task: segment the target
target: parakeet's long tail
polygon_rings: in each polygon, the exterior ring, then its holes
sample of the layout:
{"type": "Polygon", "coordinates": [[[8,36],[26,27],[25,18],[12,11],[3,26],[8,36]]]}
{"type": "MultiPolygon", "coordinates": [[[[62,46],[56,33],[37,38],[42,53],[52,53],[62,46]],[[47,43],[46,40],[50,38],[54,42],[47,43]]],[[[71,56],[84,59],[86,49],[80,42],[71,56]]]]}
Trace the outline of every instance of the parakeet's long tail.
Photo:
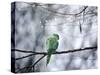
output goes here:
{"type": "Polygon", "coordinates": [[[51,55],[50,53],[48,56],[47,54],[47,61],[46,65],[48,65],[50,61],[51,55]]]}

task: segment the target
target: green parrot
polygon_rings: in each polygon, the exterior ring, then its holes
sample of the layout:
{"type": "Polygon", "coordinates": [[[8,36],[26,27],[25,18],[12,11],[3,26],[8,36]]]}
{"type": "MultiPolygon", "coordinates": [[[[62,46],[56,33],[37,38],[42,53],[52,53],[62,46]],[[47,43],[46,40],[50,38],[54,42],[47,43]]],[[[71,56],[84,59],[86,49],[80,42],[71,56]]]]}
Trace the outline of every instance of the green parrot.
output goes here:
{"type": "Polygon", "coordinates": [[[55,52],[58,47],[59,43],[58,41],[59,39],[59,35],[57,34],[53,34],[49,37],[48,38],[46,42],[47,49],[48,53],[47,57],[47,61],[46,65],[48,65],[50,61],[51,55],[55,52]]]}

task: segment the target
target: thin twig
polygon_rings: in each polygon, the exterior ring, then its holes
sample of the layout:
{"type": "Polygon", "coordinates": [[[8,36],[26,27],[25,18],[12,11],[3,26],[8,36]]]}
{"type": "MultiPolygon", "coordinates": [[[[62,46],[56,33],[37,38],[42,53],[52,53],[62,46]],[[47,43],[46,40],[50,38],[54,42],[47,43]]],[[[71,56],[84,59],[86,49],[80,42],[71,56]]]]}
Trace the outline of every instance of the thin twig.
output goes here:
{"type": "Polygon", "coordinates": [[[32,56],[34,54],[29,54],[29,55],[17,58],[13,58],[16,60],[19,60],[25,58],[32,56]]]}
{"type": "Polygon", "coordinates": [[[84,9],[77,13],[73,14],[67,14],[69,13],[65,14],[67,13],[62,13],[55,11],[49,9],[44,7],[44,5],[40,5],[39,3],[26,3],[32,5],[39,6],[51,12],[62,15],[70,15],[70,16],[74,15],[78,15],[82,13],[84,11],[85,11],[88,6],[84,6],[84,9]]]}
{"type": "MultiPolygon", "coordinates": [[[[67,15],[72,16],[81,14],[82,12],[86,10],[87,7],[88,9],[88,6],[84,6],[85,8],[83,10],[78,13],[73,14],[65,13],[67,14],[63,13],[57,12],[44,7],[43,6],[45,5],[39,5],[39,3],[26,3],[32,6],[35,5],[35,6],[39,6],[53,13],[60,14],[61,15],[65,15],[63,16],[67,15]]],[[[97,15],[97,13],[86,13],[89,14],[93,14],[97,15]]]]}
{"type": "Polygon", "coordinates": [[[11,49],[12,53],[14,51],[26,53],[33,53],[33,51],[27,51],[16,49],[11,49]]]}
{"type": "Polygon", "coordinates": [[[89,6],[85,6],[83,10],[76,14],[74,15],[78,15],[85,11],[88,7],[89,6]]]}
{"type": "Polygon", "coordinates": [[[46,55],[44,55],[34,63],[31,67],[33,67],[34,69],[32,70],[35,70],[35,66],[39,61],[43,59],[46,55]]]}
{"type": "Polygon", "coordinates": [[[86,10],[87,7],[88,9],[88,6],[85,6],[84,9],[77,13],[73,14],[67,14],[69,13],[65,14],[67,13],[62,13],[55,11],[49,9],[42,6],[43,5],[37,5],[40,6],[45,9],[53,13],[55,13],[61,15],[66,15],[75,16],[80,14],[86,10]]]}
{"type": "Polygon", "coordinates": [[[42,57],[35,62],[32,66],[34,66],[42,59],[47,55],[43,55],[42,57]]]}
{"type": "Polygon", "coordinates": [[[20,72],[21,71],[26,68],[32,68],[33,67],[34,68],[36,64],[46,56],[47,55],[43,55],[42,57],[38,59],[35,63],[30,66],[24,67],[22,68],[17,70],[16,73],[20,72]]]}

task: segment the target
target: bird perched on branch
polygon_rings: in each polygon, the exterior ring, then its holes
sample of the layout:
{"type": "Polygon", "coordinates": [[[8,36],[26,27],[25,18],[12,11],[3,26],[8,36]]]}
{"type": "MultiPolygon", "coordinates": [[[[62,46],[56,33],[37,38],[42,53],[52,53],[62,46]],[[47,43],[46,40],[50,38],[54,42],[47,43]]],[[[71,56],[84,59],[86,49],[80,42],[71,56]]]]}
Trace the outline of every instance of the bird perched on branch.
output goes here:
{"type": "Polygon", "coordinates": [[[59,35],[57,34],[53,34],[49,37],[48,38],[46,42],[47,49],[48,53],[47,57],[47,61],[46,65],[48,65],[50,61],[51,55],[55,52],[58,47],[59,43],[58,41],[59,39],[59,35]]]}

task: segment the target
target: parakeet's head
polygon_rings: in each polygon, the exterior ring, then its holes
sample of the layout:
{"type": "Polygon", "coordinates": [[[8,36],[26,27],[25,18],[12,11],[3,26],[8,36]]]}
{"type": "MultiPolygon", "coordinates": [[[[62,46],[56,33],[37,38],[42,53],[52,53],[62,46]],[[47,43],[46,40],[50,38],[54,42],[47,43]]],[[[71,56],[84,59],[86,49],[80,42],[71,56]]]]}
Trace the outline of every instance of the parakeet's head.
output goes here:
{"type": "Polygon", "coordinates": [[[53,34],[53,36],[57,38],[58,41],[59,39],[59,35],[57,34],[53,34]]]}

